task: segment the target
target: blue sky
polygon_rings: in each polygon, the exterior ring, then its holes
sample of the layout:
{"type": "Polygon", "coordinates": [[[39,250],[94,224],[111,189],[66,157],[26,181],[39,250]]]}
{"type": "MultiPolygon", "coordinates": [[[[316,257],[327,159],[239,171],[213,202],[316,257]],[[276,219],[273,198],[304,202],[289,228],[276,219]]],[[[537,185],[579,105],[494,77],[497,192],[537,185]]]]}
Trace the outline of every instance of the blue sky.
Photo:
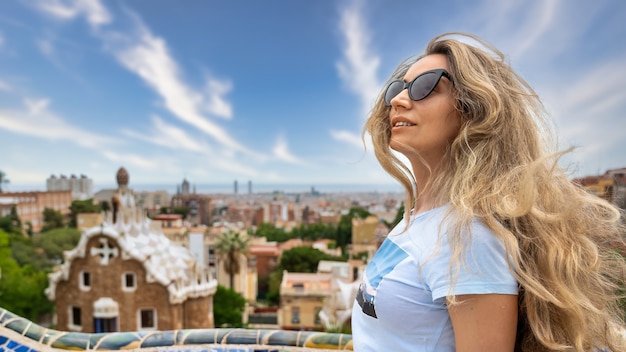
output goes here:
{"type": "Polygon", "coordinates": [[[599,174],[610,168],[626,167],[626,2],[619,0],[595,1],[538,0],[526,1],[383,1],[277,0],[257,1],[135,0],[131,1],[67,0],[9,0],[0,2],[0,167],[10,179],[9,190],[45,185],[45,179],[52,174],[84,174],[94,179],[95,189],[114,184],[114,174],[121,165],[129,169],[131,184],[179,184],[184,177],[194,184],[242,183],[269,184],[391,184],[395,182],[379,167],[372,153],[364,150],[360,135],[366,115],[383,83],[401,60],[420,53],[429,39],[445,31],[466,31],[479,35],[503,51],[514,68],[538,91],[553,118],[561,147],[580,147],[561,161],[574,176],[599,174]]]}

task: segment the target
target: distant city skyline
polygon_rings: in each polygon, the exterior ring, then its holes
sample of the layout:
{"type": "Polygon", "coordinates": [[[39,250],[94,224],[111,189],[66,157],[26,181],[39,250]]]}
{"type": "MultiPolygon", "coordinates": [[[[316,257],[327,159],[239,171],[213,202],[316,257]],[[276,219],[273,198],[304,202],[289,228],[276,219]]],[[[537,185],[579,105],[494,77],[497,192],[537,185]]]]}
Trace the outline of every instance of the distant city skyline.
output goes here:
{"type": "Polygon", "coordinates": [[[396,187],[396,182],[377,164],[371,148],[364,149],[360,133],[374,99],[397,64],[407,57],[420,54],[429,38],[447,31],[466,31],[483,37],[505,53],[512,66],[537,90],[554,122],[560,148],[579,147],[560,161],[573,177],[595,175],[626,166],[626,115],[626,42],[626,1],[610,0],[599,2],[546,0],[461,2],[449,0],[426,4],[409,0],[317,1],[185,1],[161,0],[113,1],[91,0],[0,1],[0,168],[11,182],[2,187],[8,191],[43,189],[49,175],[86,175],[94,180],[94,190],[115,184],[114,174],[122,165],[130,172],[132,185],[170,185],[175,188],[184,178],[197,185],[227,185],[239,180],[239,193],[246,193],[249,179],[256,185],[309,185],[323,191],[323,185],[342,185],[396,187]]]}

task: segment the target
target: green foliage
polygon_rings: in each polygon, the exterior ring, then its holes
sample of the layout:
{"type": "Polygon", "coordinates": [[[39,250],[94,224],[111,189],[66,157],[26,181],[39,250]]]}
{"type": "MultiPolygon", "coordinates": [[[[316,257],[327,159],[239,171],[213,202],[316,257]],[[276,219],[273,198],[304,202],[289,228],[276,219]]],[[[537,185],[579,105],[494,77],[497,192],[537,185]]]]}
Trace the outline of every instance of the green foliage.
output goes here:
{"type": "Polygon", "coordinates": [[[250,233],[253,235],[259,237],[264,237],[269,241],[284,242],[290,239],[297,238],[308,241],[313,241],[321,239],[331,239],[336,240],[337,236],[337,229],[334,225],[330,224],[317,223],[313,224],[306,224],[293,228],[290,233],[281,228],[278,228],[274,225],[270,223],[261,223],[254,232],[250,233]]]}
{"type": "Polygon", "coordinates": [[[292,238],[284,229],[278,228],[274,225],[270,223],[266,223],[264,222],[259,225],[254,233],[255,236],[260,237],[265,237],[269,241],[284,242],[292,238]]]}
{"type": "Polygon", "coordinates": [[[111,210],[111,206],[109,202],[105,200],[101,202],[100,201],[100,206],[102,211],[105,212],[107,212],[111,210]]]}
{"type": "Polygon", "coordinates": [[[6,231],[6,233],[18,235],[23,235],[21,226],[21,222],[17,214],[16,206],[13,206],[9,215],[8,216],[0,217],[0,230],[6,231]]]}
{"type": "Polygon", "coordinates": [[[238,293],[231,289],[218,285],[217,290],[213,299],[213,312],[215,324],[216,327],[243,327],[242,318],[242,314],[245,308],[246,300],[238,293]]]}
{"type": "Polygon", "coordinates": [[[102,211],[101,206],[93,204],[93,199],[92,198],[84,200],[76,200],[72,201],[70,208],[70,220],[68,226],[75,228],[77,227],[77,215],[80,213],[98,213],[102,211]]]}
{"type": "Polygon", "coordinates": [[[189,213],[189,208],[185,206],[176,206],[172,208],[172,213],[175,214],[179,214],[183,216],[183,219],[186,219],[189,213]]]}
{"type": "Polygon", "coordinates": [[[6,173],[0,170],[0,192],[2,192],[2,189],[4,184],[8,184],[10,182],[8,178],[6,177],[6,173]]]}
{"type": "Polygon", "coordinates": [[[11,235],[0,229],[0,268],[2,275],[0,282],[0,306],[18,315],[30,320],[36,321],[38,317],[45,313],[51,313],[53,309],[53,304],[44,296],[44,290],[48,284],[46,273],[42,271],[38,271],[30,265],[20,266],[13,258],[10,242],[11,235]]]}
{"type": "Polygon", "coordinates": [[[63,259],[63,252],[75,248],[80,240],[81,234],[80,230],[72,228],[57,228],[42,233],[33,239],[33,245],[37,248],[41,248],[48,260],[54,263],[61,263],[63,259]]]}
{"type": "Polygon", "coordinates": [[[302,246],[303,247],[295,247],[282,253],[278,266],[281,272],[284,270],[291,272],[297,272],[312,273],[317,271],[318,264],[321,260],[340,261],[346,261],[342,258],[329,255],[315,248],[302,246]]]}
{"type": "Polygon", "coordinates": [[[43,222],[42,231],[47,231],[53,229],[60,228],[64,228],[64,216],[58,211],[51,208],[46,207],[43,212],[43,222]]]}
{"type": "Polygon", "coordinates": [[[293,238],[300,238],[304,240],[314,241],[320,239],[336,239],[337,233],[337,229],[333,224],[314,223],[316,224],[304,225],[300,226],[293,229],[291,233],[293,238]]]}

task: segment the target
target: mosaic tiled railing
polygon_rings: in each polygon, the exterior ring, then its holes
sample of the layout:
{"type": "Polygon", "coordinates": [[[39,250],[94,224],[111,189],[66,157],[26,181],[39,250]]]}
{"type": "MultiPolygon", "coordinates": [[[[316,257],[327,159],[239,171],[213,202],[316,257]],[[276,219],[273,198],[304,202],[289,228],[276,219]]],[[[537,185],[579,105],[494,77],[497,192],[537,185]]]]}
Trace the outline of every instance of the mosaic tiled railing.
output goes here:
{"type": "Polygon", "coordinates": [[[352,350],[352,335],[304,331],[230,329],[226,328],[206,329],[191,329],[168,331],[148,331],[105,333],[88,333],[66,332],[45,328],[4,309],[0,307],[0,352],[34,352],[76,350],[135,350],[139,352],[284,352],[352,350]]]}

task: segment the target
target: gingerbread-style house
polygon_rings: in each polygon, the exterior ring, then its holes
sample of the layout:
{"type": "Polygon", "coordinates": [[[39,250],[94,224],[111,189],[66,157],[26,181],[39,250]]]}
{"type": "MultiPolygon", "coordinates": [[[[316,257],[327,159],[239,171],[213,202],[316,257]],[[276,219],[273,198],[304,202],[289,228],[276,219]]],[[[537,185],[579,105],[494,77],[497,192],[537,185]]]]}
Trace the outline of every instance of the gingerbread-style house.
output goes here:
{"type": "Polygon", "coordinates": [[[83,231],[82,236],[76,248],[65,253],[65,262],[55,271],[49,275],[49,286],[46,290],[47,297],[56,303],[57,329],[91,333],[98,332],[208,328],[213,327],[213,296],[216,292],[217,282],[208,268],[197,262],[189,250],[172,242],[134,206],[134,197],[128,188],[128,173],[122,167],[117,174],[119,189],[112,200],[113,210],[107,214],[101,225],[83,231]]]}

